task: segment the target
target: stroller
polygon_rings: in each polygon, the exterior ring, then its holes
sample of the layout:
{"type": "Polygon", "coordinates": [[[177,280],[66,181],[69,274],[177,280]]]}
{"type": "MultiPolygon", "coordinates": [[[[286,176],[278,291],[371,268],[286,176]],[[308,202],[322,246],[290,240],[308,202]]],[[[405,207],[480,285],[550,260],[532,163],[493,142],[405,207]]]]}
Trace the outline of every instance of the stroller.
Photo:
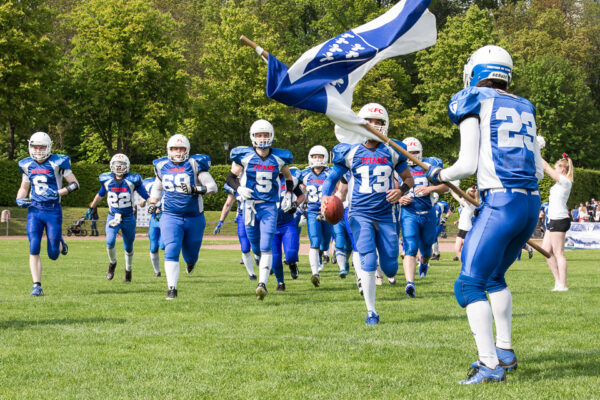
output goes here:
{"type": "Polygon", "coordinates": [[[73,224],[67,229],[67,236],[72,236],[70,235],[79,236],[87,236],[88,232],[84,229],[82,228],[85,222],[85,217],[81,217],[83,218],[80,218],[73,224]]]}

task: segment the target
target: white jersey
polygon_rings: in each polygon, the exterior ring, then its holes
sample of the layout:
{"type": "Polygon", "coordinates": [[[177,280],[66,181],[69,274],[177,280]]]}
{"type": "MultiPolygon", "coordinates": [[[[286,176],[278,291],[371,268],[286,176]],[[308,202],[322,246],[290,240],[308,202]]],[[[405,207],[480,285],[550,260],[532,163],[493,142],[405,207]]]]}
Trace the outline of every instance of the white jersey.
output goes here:
{"type": "Polygon", "coordinates": [[[462,206],[460,213],[458,225],[458,229],[465,231],[471,231],[473,219],[476,208],[473,204],[468,203],[466,206],[462,206]]]}
{"type": "Polygon", "coordinates": [[[569,214],[567,206],[567,202],[569,197],[572,186],[572,182],[563,175],[561,174],[558,182],[550,189],[548,213],[548,218],[551,220],[558,220],[566,218],[569,218],[569,214]]]}

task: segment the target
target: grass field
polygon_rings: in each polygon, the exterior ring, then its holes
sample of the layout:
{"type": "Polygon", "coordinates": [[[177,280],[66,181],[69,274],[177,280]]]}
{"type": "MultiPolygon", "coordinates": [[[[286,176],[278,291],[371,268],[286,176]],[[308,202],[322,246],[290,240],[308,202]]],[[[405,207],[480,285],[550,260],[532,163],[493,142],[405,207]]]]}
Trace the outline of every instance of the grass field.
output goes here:
{"type": "Polygon", "coordinates": [[[254,299],[255,284],[247,279],[237,251],[202,250],[197,270],[189,277],[182,269],[177,300],[165,302],[166,288],[165,278],[154,279],[147,253],[148,241],[137,240],[132,284],[122,283],[122,248],[118,246],[119,265],[115,279],[109,282],[104,277],[107,261],[102,241],[72,241],[69,255],[52,263],[44,256],[43,286],[47,296],[39,298],[27,297],[31,284],[26,239],[0,240],[0,272],[3,283],[0,290],[0,399],[40,398],[45,399],[420,399],[587,399],[600,398],[600,251],[568,252],[570,292],[550,292],[554,282],[541,255],[516,263],[506,275],[514,297],[513,343],[519,359],[519,368],[508,376],[507,383],[460,387],[456,382],[465,377],[469,364],[476,359],[476,350],[464,312],[455,302],[451,287],[460,266],[449,261],[433,263],[428,277],[417,281],[417,299],[406,298],[402,285],[378,287],[377,308],[382,320],[377,327],[365,327],[365,306],[351,279],[340,280],[331,264],[325,268],[320,289],[311,287],[306,257],[301,258],[299,279],[292,282],[286,270],[287,292],[275,292],[273,276],[268,283],[269,294],[263,303],[254,299]]]}

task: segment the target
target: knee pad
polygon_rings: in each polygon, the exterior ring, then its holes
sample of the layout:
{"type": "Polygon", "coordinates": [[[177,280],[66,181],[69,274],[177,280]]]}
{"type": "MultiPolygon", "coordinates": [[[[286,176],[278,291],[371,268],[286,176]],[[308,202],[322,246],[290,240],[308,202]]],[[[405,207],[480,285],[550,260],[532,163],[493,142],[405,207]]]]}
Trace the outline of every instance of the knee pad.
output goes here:
{"type": "Polygon", "coordinates": [[[489,293],[491,293],[499,291],[504,289],[508,287],[505,280],[503,276],[502,278],[489,280],[488,281],[486,285],[485,290],[489,293]]]}
{"type": "Polygon", "coordinates": [[[159,244],[158,241],[151,241],[150,244],[150,253],[157,253],[159,248],[159,244]]]}
{"type": "Polygon", "coordinates": [[[405,238],[403,238],[403,248],[405,255],[410,256],[416,257],[418,252],[418,247],[416,241],[405,238]]]}
{"type": "Polygon", "coordinates": [[[60,252],[60,250],[59,249],[53,250],[55,249],[48,249],[48,255],[51,260],[55,260],[58,259],[60,252]]]}
{"type": "Polygon", "coordinates": [[[360,255],[362,270],[367,271],[375,271],[377,268],[377,252],[368,252],[370,253],[360,254],[360,255]]]}
{"type": "Polygon", "coordinates": [[[178,247],[176,243],[170,243],[165,245],[165,261],[174,261],[179,262],[179,255],[180,249],[178,249],[178,247]]]}
{"type": "Polygon", "coordinates": [[[479,301],[487,301],[487,297],[485,291],[485,284],[475,279],[461,275],[454,283],[454,291],[456,299],[459,305],[464,308],[469,304],[479,301]]]}

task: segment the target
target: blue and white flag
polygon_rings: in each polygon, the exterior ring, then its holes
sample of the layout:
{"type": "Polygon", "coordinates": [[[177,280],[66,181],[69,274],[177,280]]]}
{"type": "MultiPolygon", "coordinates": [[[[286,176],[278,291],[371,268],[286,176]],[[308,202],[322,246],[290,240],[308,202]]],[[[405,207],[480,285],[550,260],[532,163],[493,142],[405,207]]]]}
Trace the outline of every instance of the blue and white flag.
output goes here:
{"type": "Polygon", "coordinates": [[[427,10],[430,0],[402,0],[383,15],[359,27],[346,32],[307,51],[289,68],[270,54],[268,60],[267,85],[267,96],[288,105],[326,114],[336,125],[336,136],[340,142],[351,143],[363,142],[366,138],[375,138],[362,125],[368,123],[351,110],[354,87],[371,68],[384,59],[414,52],[436,44],[436,32],[435,17],[427,10]]]}

